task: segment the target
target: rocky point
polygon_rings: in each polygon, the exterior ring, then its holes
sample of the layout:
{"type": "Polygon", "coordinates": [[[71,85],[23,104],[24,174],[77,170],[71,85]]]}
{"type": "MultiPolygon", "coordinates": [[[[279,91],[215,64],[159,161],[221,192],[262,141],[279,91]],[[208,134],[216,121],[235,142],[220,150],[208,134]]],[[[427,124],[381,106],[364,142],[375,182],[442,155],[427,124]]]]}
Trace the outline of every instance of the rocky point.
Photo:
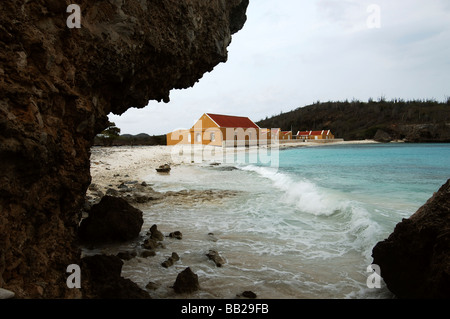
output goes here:
{"type": "Polygon", "coordinates": [[[170,90],[192,87],[206,72],[211,72],[216,65],[227,60],[227,49],[234,33],[240,30],[245,23],[248,0],[177,0],[111,0],[99,1],[77,0],[80,11],[80,29],[68,23],[70,1],[52,0],[21,1],[5,0],[0,2],[0,168],[0,287],[14,292],[17,298],[78,298],[92,295],[79,289],[68,289],[66,267],[71,264],[81,265],[80,251],[76,243],[76,235],[86,191],[90,183],[90,150],[94,137],[107,126],[109,113],[122,114],[130,107],[143,108],[152,100],[168,102],[170,90]]]}

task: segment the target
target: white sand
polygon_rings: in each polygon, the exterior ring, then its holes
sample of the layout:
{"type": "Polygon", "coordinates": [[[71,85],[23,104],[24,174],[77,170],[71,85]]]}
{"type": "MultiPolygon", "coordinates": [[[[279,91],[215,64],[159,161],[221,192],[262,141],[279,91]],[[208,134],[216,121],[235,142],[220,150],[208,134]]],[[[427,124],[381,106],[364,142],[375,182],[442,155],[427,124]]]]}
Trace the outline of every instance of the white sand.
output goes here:
{"type": "Polygon", "coordinates": [[[91,168],[92,182],[100,185],[107,184],[114,180],[114,175],[119,175],[123,177],[128,174],[127,179],[141,180],[152,172],[161,165],[172,163],[171,156],[171,147],[165,146],[157,146],[139,147],[126,146],[122,147],[95,147],[91,149],[91,168]]]}

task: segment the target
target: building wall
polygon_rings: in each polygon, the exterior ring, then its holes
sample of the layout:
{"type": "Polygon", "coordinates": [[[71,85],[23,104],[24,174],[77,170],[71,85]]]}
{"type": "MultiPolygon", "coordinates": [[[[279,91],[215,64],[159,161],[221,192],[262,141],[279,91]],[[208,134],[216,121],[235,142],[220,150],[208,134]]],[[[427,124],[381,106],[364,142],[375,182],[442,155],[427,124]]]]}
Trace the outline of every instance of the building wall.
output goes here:
{"type": "Polygon", "coordinates": [[[223,137],[223,145],[228,147],[233,146],[254,146],[258,144],[259,136],[259,129],[251,128],[247,129],[239,128],[221,128],[222,133],[223,137]]]}
{"type": "Polygon", "coordinates": [[[167,145],[170,146],[176,145],[181,144],[179,145],[186,144],[190,144],[189,141],[190,130],[178,130],[167,134],[167,145]]]}
{"type": "Polygon", "coordinates": [[[200,129],[200,127],[195,127],[191,130],[192,140],[192,144],[197,145],[223,146],[222,145],[223,138],[221,130],[219,128],[215,127],[204,128],[200,129]]]}
{"type": "Polygon", "coordinates": [[[290,132],[287,134],[286,134],[283,132],[281,132],[279,136],[280,138],[280,140],[291,140],[292,138],[292,132],[290,132]]]}
{"type": "Polygon", "coordinates": [[[206,114],[203,114],[201,118],[197,121],[191,130],[192,138],[192,144],[207,145],[217,146],[221,146],[223,138],[220,130],[216,123],[209,118],[206,114]],[[212,139],[212,134],[214,138],[212,139]]]}

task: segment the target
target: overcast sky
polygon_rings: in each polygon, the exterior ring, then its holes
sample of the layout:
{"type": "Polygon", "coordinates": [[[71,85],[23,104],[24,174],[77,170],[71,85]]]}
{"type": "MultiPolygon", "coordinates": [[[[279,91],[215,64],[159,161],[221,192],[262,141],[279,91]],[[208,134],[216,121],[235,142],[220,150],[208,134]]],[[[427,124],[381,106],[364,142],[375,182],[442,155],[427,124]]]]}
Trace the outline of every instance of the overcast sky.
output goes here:
{"type": "Polygon", "coordinates": [[[354,99],[366,101],[370,98],[436,99],[443,102],[450,93],[450,0],[250,0],[247,22],[242,30],[233,36],[228,62],[220,64],[210,73],[206,74],[192,89],[171,91],[171,102],[167,104],[150,101],[147,107],[139,110],[131,109],[121,116],[109,115],[110,119],[120,128],[122,134],[133,134],[146,133],[152,135],[165,134],[176,129],[190,128],[204,112],[243,116],[247,116],[255,122],[265,118],[319,101],[354,99]]]}

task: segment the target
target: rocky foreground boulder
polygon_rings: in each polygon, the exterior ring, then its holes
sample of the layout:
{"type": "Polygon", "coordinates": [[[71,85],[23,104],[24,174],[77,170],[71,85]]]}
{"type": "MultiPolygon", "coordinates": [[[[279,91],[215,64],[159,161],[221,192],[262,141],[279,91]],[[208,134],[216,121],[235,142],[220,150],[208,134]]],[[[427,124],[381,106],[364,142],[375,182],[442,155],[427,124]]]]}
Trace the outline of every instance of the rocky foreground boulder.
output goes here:
{"type": "Polygon", "coordinates": [[[104,196],[99,203],[92,207],[87,218],[83,219],[80,225],[78,233],[80,239],[83,243],[92,244],[96,244],[116,242],[125,242],[137,238],[141,230],[143,223],[143,212],[140,210],[130,205],[127,201],[122,198],[108,196],[104,196]]]}
{"type": "Polygon", "coordinates": [[[394,232],[385,240],[377,244],[373,249],[373,262],[380,266],[382,276],[389,290],[399,298],[433,298],[446,299],[450,298],[450,180],[448,180],[432,198],[413,215],[409,219],[405,219],[396,226],[394,232]]]}
{"type": "Polygon", "coordinates": [[[83,292],[84,298],[95,299],[150,299],[149,295],[135,283],[128,279],[123,278],[121,274],[123,262],[119,257],[106,255],[87,256],[81,260],[81,276],[82,280],[81,288],[83,292]],[[87,280],[82,279],[87,278],[87,280]]]}
{"type": "Polygon", "coordinates": [[[72,264],[80,264],[80,250],[76,244],[76,234],[87,189],[90,184],[90,151],[95,136],[108,127],[108,113],[122,114],[129,108],[143,108],[152,100],[168,102],[171,90],[191,87],[218,64],[226,61],[233,33],[239,31],[245,23],[248,0],[153,0],[101,1],[79,0],[75,2],[79,9],[67,7],[72,1],[50,0],[21,1],[1,0],[0,5],[0,241],[0,287],[14,292],[17,298],[77,298],[83,296],[80,289],[68,289],[66,267],[72,264]]]}
{"type": "Polygon", "coordinates": [[[178,274],[175,282],[173,286],[174,291],[178,294],[185,294],[192,293],[200,289],[200,287],[198,279],[198,275],[193,272],[190,267],[188,267],[180,273],[178,274]]]}

